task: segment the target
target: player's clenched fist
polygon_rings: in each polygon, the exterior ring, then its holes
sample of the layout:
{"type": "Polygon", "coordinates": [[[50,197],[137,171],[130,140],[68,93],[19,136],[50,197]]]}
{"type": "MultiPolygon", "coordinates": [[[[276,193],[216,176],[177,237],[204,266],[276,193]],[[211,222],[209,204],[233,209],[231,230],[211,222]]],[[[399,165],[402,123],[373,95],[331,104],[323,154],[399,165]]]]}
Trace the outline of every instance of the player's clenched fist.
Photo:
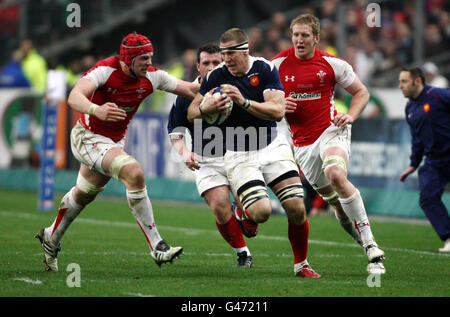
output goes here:
{"type": "Polygon", "coordinates": [[[126,112],[122,109],[120,109],[115,103],[109,102],[107,102],[100,106],[95,109],[94,115],[101,120],[106,121],[110,121],[114,122],[123,120],[127,117],[126,112]]]}

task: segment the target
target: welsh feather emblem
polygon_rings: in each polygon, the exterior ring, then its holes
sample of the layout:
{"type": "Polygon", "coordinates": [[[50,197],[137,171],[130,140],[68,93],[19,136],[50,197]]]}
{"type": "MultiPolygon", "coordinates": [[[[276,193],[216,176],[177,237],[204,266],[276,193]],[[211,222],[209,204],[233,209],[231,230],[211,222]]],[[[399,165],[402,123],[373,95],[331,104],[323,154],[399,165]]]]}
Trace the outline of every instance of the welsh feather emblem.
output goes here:
{"type": "Polygon", "coordinates": [[[317,77],[318,75],[320,79],[320,83],[322,86],[325,82],[324,83],[324,78],[327,73],[322,70],[320,70],[317,74],[316,72],[317,77]]]}

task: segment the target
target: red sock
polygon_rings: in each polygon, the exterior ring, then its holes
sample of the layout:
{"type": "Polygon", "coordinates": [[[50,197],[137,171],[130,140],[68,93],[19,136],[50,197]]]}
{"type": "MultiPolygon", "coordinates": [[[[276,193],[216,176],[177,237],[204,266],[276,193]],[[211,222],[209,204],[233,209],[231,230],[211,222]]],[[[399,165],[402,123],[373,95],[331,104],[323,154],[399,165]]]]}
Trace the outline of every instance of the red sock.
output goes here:
{"type": "Polygon", "coordinates": [[[68,209],[69,208],[61,208],[58,210],[58,214],[57,217],[55,221],[55,223],[52,230],[51,235],[53,235],[53,234],[61,222],[64,216],[68,209]]]}
{"type": "Polygon", "coordinates": [[[305,224],[299,225],[289,222],[288,227],[288,236],[294,255],[294,264],[302,262],[307,258],[308,243],[309,229],[309,224],[307,218],[304,223],[305,224]]]}
{"type": "Polygon", "coordinates": [[[230,219],[227,223],[223,224],[219,224],[216,218],[216,224],[218,228],[218,229],[222,236],[228,243],[231,247],[236,248],[241,248],[246,246],[246,244],[240,227],[234,215],[232,215],[230,219]]]}

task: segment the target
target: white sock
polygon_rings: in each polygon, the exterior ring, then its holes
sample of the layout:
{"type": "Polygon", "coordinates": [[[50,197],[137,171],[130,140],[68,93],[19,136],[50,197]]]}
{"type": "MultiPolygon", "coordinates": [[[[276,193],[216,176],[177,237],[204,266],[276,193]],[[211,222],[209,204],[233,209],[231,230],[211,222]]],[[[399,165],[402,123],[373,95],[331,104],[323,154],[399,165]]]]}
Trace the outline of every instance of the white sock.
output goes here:
{"type": "Polygon", "coordinates": [[[358,189],[354,194],[347,198],[339,198],[341,205],[347,216],[351,219],[360,235],[364,246],[371,242],[375,242],[370,228],[370,224],[367,215],[362,198],[358,189]]]}
{"type": "Polygon", "coordinates": [[[150,249],[153,250],[162,239],[160,236],[155,224],[152,206],[150,200],[148,196],[146,186],[144,189],[132,191],[127,190],[126,194],[129,206],[131,209],[133,215],[136,219],[146,238],[149,244],[150,249]]]}
{"type": "Polygon", "coordinates": [[[239,248],[233,248],[237,254],[238,253],[245,251],[247,252],[247,256],[251,256],[251,254],[247,246],[239,248]]]}
{"type": "Polygon", "coordinates": [[[362,243],[360,235],[356,229],[353,223],[348,216],[343,219],[339,217],[337,212],[335,209],[335,214],[336,218],[340,224],[343,229],[360,245],[362,245],[362,243]]]}
{"type": "Polygon", "coordinates": [[[309,265],[308,261],[307,260],[306,258],[304,261],[297,263],[294,264],[294,272],[296,273],[305,265],[309,265]]]}
{"type": "Polygon", "coordinates": [[[75,188],[74,186],[62,199],[59,206],[58,214],[53,223],[50,227],[45,228],[45,234],[47,238],[52,244],[57,245],[61,240],[65,232],[74,219],[77,217],[84,207],[76,203],[73,197],[73,192],[75,188]]]}

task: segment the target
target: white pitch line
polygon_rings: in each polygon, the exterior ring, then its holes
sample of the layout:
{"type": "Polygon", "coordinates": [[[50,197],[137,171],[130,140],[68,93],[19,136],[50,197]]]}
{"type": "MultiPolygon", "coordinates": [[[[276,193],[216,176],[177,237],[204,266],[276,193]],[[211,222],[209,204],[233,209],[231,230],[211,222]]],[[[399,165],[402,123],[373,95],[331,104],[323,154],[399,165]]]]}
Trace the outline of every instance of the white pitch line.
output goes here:
{"type": "Polygon", "coordinates": [[[42,284],[42,281],[38,280],[31,280],[30,278],[26,277],[21,278],[17,277],[18,278],[13,278],[13,280],[17,281],[21,281],[27,283],[35,285],[38,285],[42,284]]]}
{"type": "Polygon", "coordinates": [[[135,297],[157,297],[154,295],[147,295],[140,293],[138,293],[126,292],[122,294],[127,295],[135,297]]]}
{"type": "MultiPolygon", "coordinates": [[[[129,222],[115,221],[81,218],[77,218],[76,221],[80,223],[95,225],[133,228],[137,227],[136,223],[129,222]]],[[[168,226],[158,226],[159,229],[170,231],[182,232],[185,234],[193,235],[208,234],[217,234],[216,230],[168,226]]],[[[434,256],[450,256],[450,254],[410,249],[398,248],[382,248],[386,251],[409,253],[434,256]]],[[[309,244],[327,245],[345,247],[360,248],[360,246],[355,243],[344,243],[332,241],[316,240],[309,239],[309,244]]],[[[41,219],[41,216],[26,213],[7,211],[0,211],[0,216],[11,216],[28,219],[41,219]]],[[[257,238],[260,239],[275,241],[288,241],[287,237],[274,236],[262,235],[258,235],[257,238]]]]}

